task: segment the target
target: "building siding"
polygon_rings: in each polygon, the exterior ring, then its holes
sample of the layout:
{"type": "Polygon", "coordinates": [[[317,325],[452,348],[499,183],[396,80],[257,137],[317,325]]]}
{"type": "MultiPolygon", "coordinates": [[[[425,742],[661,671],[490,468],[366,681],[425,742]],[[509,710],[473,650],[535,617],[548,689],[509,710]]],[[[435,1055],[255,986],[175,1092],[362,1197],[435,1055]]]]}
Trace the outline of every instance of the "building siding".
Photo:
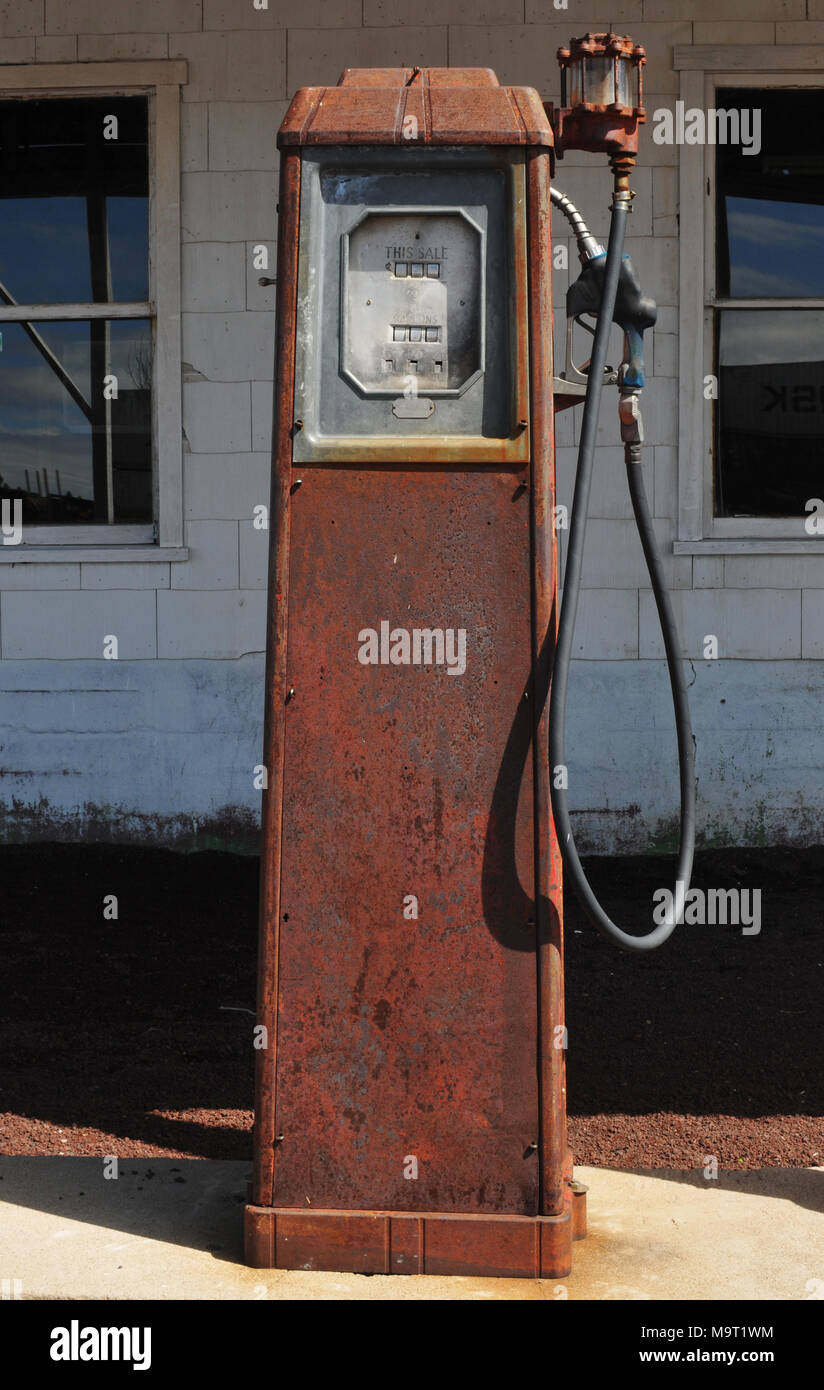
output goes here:
{"type": "MultiPolygon", "coordinates": [[[[190,75],[181,100],[181,224],[185,563],[75,563],[0,564],[0,834],[6,838],[105,838],[253,848],[260,796],[252,781],[261,753],[267,533],[253,526],[254,508],[268,502],[275,290],[259,286],[252,248],[266,245],[273,275],[276,249],[277,130],[291,92],[301,84],[333,84],[344,65],[465,65],[494,67],[501,81],[536,86],[545,98],[558,98],[556,49],[573,35],[614,22],[647,48],[648,110],[674,105],[679,89],[674,44],[824,44],[824,0],[750,0],[743,17],[739,0],[592,0],[561,11],[540,0],[422,0],[412,9],[394,0],[271,0],[264,11],[243,0],[16,0],[0,7],[3,64],[186,58],[190,75]],[[118,635],[118,661],[104,660],[103,641],[118,635]]],[[[643,132],[628,250],[660,312],[647,352],[652,373],[644,397],[647,484],[689,661],[699,780],[699,829],[706,843],[807,843],[820,837],[824,792],[817,770],[824,762],[820,709],[824,653],[824,555],[675,556],[678,424],[678,147],[654,144],[649,127],[643,132]],[[707,633],[719,638],[719,660],[702,657],[707,633]]],[[[626,491],[614,393],[606,391],[602,409],[576,653],[568,744],[579,842],[598,851],[672,847],[677,823],[677,781],[673,722],[657,623],[626,491]]],[[[608,230],[606,161],[574,153],[558,163],[557,181],[602,237],[608,230]]],[[[558,419],[558,500],[569,504],[581,411],[568,411],[558,419]]],[[[563,299],[571,272],[555,271],[558,352],[563,355],[563,299]]],[[[567,241],[565,222],[556,223],[555,244],[567,241]]]]}

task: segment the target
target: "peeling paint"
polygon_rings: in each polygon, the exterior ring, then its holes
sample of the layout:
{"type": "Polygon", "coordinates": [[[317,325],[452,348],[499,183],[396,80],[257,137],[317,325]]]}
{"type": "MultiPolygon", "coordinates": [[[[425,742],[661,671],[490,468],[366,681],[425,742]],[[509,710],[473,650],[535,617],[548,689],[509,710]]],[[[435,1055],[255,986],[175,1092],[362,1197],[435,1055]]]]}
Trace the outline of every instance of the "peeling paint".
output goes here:
{"type": "Polygon", "coordinates": [[[260,848],[259,818],[245,806],[225,806],[210,816],[142,814],[126,807],[85,802],[71,810],[51,805],[44,796],[34,805],[15,799],[10,806],[0,806],[0,844],[59,843],[105,843],[163,847],[185,852],[212,850],[256,855],[260,848]]]}

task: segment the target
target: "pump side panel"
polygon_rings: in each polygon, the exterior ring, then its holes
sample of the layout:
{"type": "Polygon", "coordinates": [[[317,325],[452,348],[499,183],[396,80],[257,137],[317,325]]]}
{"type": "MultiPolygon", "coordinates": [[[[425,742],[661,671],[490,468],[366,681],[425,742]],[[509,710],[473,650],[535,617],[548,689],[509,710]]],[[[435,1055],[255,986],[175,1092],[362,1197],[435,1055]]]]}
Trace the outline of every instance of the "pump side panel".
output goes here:
{"type": "Polygon", "coordinates": [[[281,877],[276,1100],[275,1207],[538,1213],[538,1104],[531,772],[529,491],[518,484],[529,471],[357,469],[304,465],[291,501],[287,690],[281,877]],[[452,675],[447,665],[361,663],[364,629],[379,631],[382,619],[395,628],[466,630],[466,670],[452,675]]]}

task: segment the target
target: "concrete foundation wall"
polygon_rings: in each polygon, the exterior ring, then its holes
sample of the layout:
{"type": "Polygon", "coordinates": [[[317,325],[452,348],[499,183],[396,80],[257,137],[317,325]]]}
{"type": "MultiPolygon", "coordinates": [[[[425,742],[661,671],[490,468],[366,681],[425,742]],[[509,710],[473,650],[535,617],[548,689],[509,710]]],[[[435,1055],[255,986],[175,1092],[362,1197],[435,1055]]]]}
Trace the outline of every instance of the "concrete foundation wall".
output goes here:
{"type": "MultiPolygon", "coordinates": [[[[0,840],[136,841],[188,849],[219,848],[254,852],[258,846],[260,792],[254,788],[255,766],[260,762],[263,656],[252,654],[233,660],[104,661],[5,661],[0,669],[0,738],[3,796],[0,806],[0,840]]],[[[821,767],[824,762],[819,667],[807,662],[695,661],[690,692],[697,754],[700,841],[707,845],[816,844],[821,838],[821,767]]],[[[678,787],[672,712],[664,664],[660,660],[576,662],[571,675],[567,754],[574,827],[582,851],[604,852],[676,848],[678,787]]]]}

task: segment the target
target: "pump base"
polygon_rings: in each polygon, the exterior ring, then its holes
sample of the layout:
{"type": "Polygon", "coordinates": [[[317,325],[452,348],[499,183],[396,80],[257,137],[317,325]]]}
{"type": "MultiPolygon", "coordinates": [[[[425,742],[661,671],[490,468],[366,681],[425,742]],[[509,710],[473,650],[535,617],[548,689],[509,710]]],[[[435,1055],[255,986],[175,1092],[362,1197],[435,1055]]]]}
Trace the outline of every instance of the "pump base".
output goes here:
{"type": "Polygon", "coordinates": [[[245,1262],[252,1267],[380,1274],[468,1275],[521,1278],[563,1278],[571,1272],[572,1239],[582,1237],[581,1220],[573,1220],[573,1208],[581,1206],[571,1190],[562,1213],[555,1216],[530,1216],[412,1212],[316,1210],[246,1206],[244,1226],[245,1262]]]}

